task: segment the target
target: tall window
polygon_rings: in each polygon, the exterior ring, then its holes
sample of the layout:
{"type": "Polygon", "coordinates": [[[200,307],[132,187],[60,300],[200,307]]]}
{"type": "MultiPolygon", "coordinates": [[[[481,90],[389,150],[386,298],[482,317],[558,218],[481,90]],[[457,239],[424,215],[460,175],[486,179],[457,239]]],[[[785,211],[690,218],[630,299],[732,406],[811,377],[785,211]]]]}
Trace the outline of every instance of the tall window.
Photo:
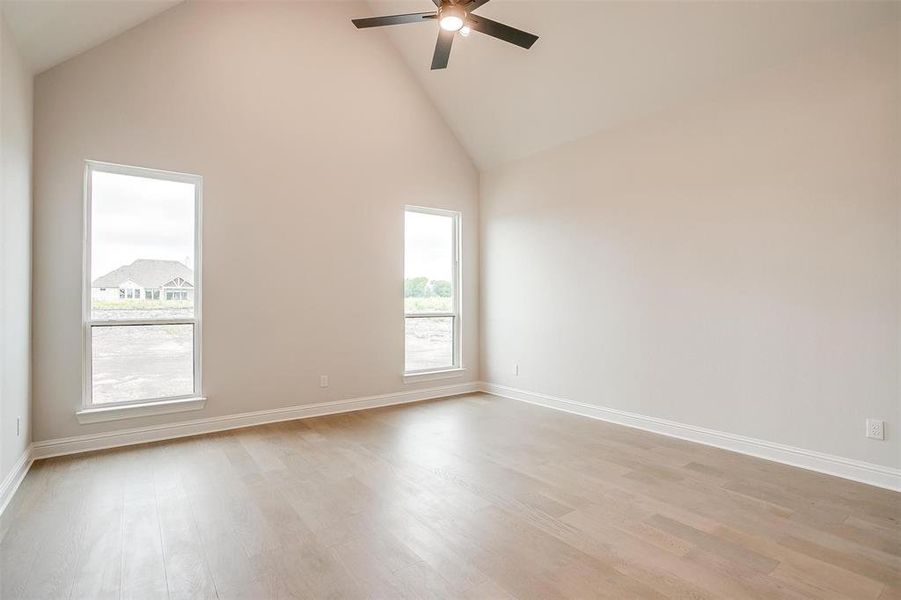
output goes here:
{"type": "Polygon", "coordinates": [[[404,290],[405,312],[405,373],[412,374],[457,368],[461,365],[459,280],[460,214],[456,212],[408,206],[405,215],[405,273],[404,290]]]}
{"type": "Polygon", "coordinates": [[[201,177],[197,176],[88,161],[85,176],[85,246],[84,313],[83,318],[85,365],[84,405],[91,407],[196,397],[201,395],[200,346],[200,225],[201,177]]]}

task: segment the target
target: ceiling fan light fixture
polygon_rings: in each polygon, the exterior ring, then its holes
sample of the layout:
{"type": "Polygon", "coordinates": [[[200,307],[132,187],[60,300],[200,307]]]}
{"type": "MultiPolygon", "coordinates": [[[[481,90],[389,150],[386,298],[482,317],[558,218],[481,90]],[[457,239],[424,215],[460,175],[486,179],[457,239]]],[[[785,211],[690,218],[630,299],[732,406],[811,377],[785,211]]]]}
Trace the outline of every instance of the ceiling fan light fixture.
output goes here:
{"type": "Polygon", "coordinates": [[[447,31],[457,31],[464,27],[464,23],[465,11],[456,6],[450,5],[441,8],[439,12],[439,24],[441,28],[447,31]]]}
{"type": "Polygon", "coordinates": [[[354,26],[360,29],[415,23],[433,23],[436,19],[440,25],[431,64],[431,70],[438,70],[447,68],[452,45],[458,31],[461,37],[468,37],[472,30],[528,50],[538,40],[538,36],[472,13],[490,0],[432,0],[438,11],[422,12],[351,19],[354,26]]]}

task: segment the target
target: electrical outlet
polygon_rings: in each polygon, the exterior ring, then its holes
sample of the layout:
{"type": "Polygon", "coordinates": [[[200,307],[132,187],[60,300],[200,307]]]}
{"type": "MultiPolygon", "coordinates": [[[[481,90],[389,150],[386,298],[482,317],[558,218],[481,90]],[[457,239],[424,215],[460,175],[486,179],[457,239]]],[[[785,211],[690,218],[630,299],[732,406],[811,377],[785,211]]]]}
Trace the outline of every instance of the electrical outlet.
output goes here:
{"type": "Polygon", "coordinates": [[[518,376],[519,374],[519,367],[518,363],[514,363],[513,368],[513,374],[514,376],[518,376]]]}
{"type": "Polygon", "coordinates": [[[884,438],[884,421],[875,419],[866,419],[866,437],[874,439],[883,440],[884,438]]]}
{"type": "Polygon", "coordinates": [[[321,375],[320,378],[320,387],[322,388],[326,388],[329,386],[328,377],[327,375],[321,375]]]}

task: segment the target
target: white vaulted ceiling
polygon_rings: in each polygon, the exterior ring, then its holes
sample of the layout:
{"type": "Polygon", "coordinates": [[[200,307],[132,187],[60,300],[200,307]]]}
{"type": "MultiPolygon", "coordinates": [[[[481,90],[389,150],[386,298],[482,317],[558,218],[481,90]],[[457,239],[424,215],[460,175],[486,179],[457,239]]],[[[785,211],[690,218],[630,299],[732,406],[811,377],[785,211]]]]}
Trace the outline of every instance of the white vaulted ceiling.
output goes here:
{"type": "MultiPolygon", "coordinates": [[[[793,59],[835,39],[898,18],[900,2],[744,2],[646,1],[492,0],[477,13],[541,36],[537,43],[527,51],[474,32],[467,38],[456,37],[447,70],[429,71],[438,26],[431,22],[386,28],[393,42],[479,167],[484,168],[608,128],[691,97],[732,80],[793,59]]],[[[373,15],[433,10],[431,0],[369,0],[373,15]]]]}
{"type": "MultiPolygon", "coordinates": [[[[492,0],[477,11],[482,15],[540,35],[538,42],[528,51],[474,32],[467,38],[456,37],[447,70],[429,71],[437,30],[435,22],[358,31],[359,36],[388,36],[477,165],[483,169],[642,117],[672,104],[688,100],[718,86],[780,64],[865,29],[894,22],[901,18],[901,3],[892,1],[691,1],[492,0]]],[[[181,0],[0,0],[6,18],[25,57],[37,73],[103,42],[179,3],[181,0]]],[[[431,0],[369,0],[358,5],[361,16],[434,10],[431,0]]]]}
{"type": "Polygon", "coordinates": [[[1,4],[4,16],[15,35],[20,52],[34,72],[39,73],[103,42],[180,3],[183,0],[2,0],[1,4]]]}

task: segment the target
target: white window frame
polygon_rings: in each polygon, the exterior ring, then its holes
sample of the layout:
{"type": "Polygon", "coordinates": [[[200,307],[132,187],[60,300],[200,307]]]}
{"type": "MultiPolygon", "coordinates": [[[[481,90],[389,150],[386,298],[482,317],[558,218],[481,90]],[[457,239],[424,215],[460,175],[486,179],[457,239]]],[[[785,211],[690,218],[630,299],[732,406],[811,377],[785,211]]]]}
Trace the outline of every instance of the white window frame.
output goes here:
{"type": "MultiPolygon", "coordinates": [[[[407,313],[404,303],[404,316],[403,320],[404,336],[406,335],[406,319],[411,318],[428,318],[449,317],[453,319],[453,365],[444,367],[424,369],[410,371],[406,370],[406,342],[404,346],[404,377],[414,380],[421,377],[426,380],[431,375],[435,375],[460,373],[464,370],[462,349],[463,345],[462,334],[462,278],[461,274],[462,254],[462,213],[458,211],[411,205],[405,205],[404,210],[404,216],[408,212],[414,212],[449,217],[453,219],[454,232],[452,238],[453,247],[452,288],[453,312],[439,313],[435,312],[423,313],[407,313]]],[[[404,237],[406,249],[406,227],[404,237]]]]}
{"type": "Polygon", "coordinates": [[[83,423],[120,419],[130,416],[143,416],[203,408],[205,401],[202,392],[202,237],[202,176],[90,160],[86,160],[84,176],[83,286],[82,309],[83,357],[83,378],[82,407],[77,413],[79,421],[83,423]],[[91,320],[91,305],[92,175],[95,171],[194,184],[195,193],[194,204],[194,318],[167,319],[91,320]],[[193,325],[193,364],[194,384],[192,393],[184,395],[92,404],[92,329],[96,327],[139,326],[150,326],[155,325],[193,325]]]}

